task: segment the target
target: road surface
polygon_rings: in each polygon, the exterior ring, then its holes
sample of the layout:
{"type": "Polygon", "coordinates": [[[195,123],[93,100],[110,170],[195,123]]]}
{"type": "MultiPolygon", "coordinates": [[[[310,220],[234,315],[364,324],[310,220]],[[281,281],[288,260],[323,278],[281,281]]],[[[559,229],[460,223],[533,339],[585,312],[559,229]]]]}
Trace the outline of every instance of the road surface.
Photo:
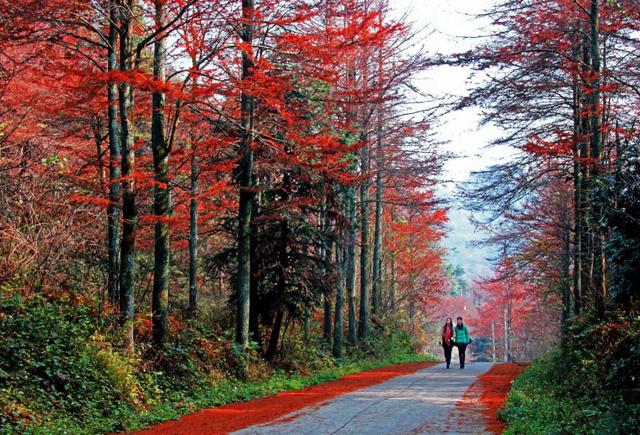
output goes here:
{"type": "Polygon", "coordinates": [[[430,434],[480,434],[487,433],[484,419],[478,413],[470,412],[466,413],[464,408],[456,408],[456,404],[478,377],[491,369],[491,363],[468,363],[463,371],[454,364],[448,371],[442,363],[412,374],[397,377],[380,384],[336,397],[318,405],[300,410],[265,424],[252,426],[233,433],[246,435],[251,434],[430,434]]]}

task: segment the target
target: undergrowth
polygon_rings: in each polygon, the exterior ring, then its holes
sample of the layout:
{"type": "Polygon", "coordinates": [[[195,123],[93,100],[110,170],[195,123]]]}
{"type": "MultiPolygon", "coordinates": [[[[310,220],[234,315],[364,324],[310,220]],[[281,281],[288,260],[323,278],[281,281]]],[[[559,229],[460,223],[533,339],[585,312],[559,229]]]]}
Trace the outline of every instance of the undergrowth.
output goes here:
{"type": "Polygon", "coordinates": [[[118,343],[116,320],[98,313],[96,304],[86,300],[78,301],[67,296],[54,298],[41,296],[25,299],[17,295],[0,295],[0,433],[92,434],[134,430],[213,406],[254,398],[334,380],[346,374],[393,364],[428,359],[413,352],[412,342],[406,334],[378,328],[365,349],[350,353],[337,362],[317,337],[310,345],[293,333],[284,344],[283,356],[270,364],[263,360],[255,349],[249,352],[248,358],[232,346],[231,332],[209,329],[204,321],[185,322],[160,354],[154,351],[139,332],[136,355],[128,356],[110,343],[118,343]]]}
{"type": "Polygon", "coordinates": [[[506,434],[625,434],[638,432],[640,419],[640,318],[628,319],[621,318],[614,321],[592,325],[576,323],[568,329],[567,348],[564,352],[557,349],[534,362],[514,383],[505,407],[499,415],[509,425],[506,434]]]}

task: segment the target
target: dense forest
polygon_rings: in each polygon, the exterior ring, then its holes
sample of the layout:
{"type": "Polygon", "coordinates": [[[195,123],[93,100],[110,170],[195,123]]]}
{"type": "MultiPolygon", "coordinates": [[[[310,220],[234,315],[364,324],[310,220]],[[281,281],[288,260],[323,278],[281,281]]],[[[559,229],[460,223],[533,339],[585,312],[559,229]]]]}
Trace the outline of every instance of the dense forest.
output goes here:
{"type": "MultiPolygon", "coordinates": [[[[3,425],[48,425],[60,406],[80,426],[89,424],[87,416],[106,406],[113,420],[127,403],[143,409],[164,400],[198,385],[205,389],[219,377],[266,378],[273,368],[311,372],[345,359],[399,357],[420,347],[408,336],[420,337],[420,308],[442,289],[441,248],[446,212],[434,189],[444,159],[428,131],[434,108],[411,112],[410,101],[421,97],[411,80],[429,65],[410,28],[390,15],[386,1],[320,2],[170,0],[153,2],[131,1],[3,1],[1,8],[1,160],[2,346],[9,351],[0,368],[9,383],[2,391],[3,425]],[[70,360],[89,373],[72,373],[88,380],[68,379],[70,360]],[[44,358],[33,367],[24,367],[23,361],[44,358]]],[[[129,427],[121,421],[106,430],[129,427]]]]}
{"type": "Polygon", "coordinates": [[[367,367],[420,359],[435,346],[443,319],[464,312],[473,329],[477,359],[534,362],[516,382],[502,416],[515,433],[633,432],[640,414],[639,266],[640,262],[640,8],[636,0],[500,0],[480,18],[491,21],[490,31],[469,53],[441,53],[385,0],[153,0],[0,0],[0,411],[0,432],[95,433],[132,430],[206,407],[319,382],[367,367]],[[443,195],[443,165],[451,158],[437,134],[441,115],[473,106],[482,109],[483,123],[499,126],[505,134],[492,145],[511,148],[513,157],[474,174],[454,198],[443,195]],[[480,243],[497,251],[492,276],[470,277],[446,260],[447,209],[457,200],[476,213],[480,243]],[[432,68],[472,69],[474,88],[465,98],[435,99],[415,83],[432,68]]]}

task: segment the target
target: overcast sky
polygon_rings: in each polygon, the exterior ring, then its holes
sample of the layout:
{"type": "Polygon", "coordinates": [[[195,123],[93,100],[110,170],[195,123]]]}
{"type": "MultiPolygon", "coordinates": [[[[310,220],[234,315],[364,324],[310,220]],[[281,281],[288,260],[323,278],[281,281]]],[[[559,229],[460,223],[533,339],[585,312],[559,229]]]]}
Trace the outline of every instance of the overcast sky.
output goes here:
{"type": "MultiPolygon", "coordinates": [[[[420,30],[424,35],[424,45],[430,52],[447,54],[469,50],[480,41],[477,37],[487,34],[487,22],[474,16],[490,7],[497,0],[390,0],[392,7],[399,13],[406,14],[416,30],[420,30]]],[[[472,172],[483,169],[493,162],[508,158],[508,152],[495,148],[486,149],[491,140],[501,136],[500,128],[490,126],[479,127],[480,109],[470,108],[448,115],[442,118],[436,128],[438,137],[446,142],[444,148],[458,156],[448,162],[445,168],[444,178],[448,181],[444,189],[444,194],[452,199],[459,183],[466,181],[472,172]]],[[[494,255],[491,250],[474,248],[469,243],[478,238],[478,234],[468,220],[469,212],[460,209],[458,204],[454,202],[450,214],[449,235],[444,243],[450,252],[450,261],[455,264],[459,264],[467,270],[467,278],[471,280],[490,271],[490,263],[485,259],[494,255]]],[[[444,66],[432,70],[420,77],[417,83],[425,92],[438,96],[456,95],[464,96],[472,86],[469,80],[471,71],[466,68],[444,66]]]]}

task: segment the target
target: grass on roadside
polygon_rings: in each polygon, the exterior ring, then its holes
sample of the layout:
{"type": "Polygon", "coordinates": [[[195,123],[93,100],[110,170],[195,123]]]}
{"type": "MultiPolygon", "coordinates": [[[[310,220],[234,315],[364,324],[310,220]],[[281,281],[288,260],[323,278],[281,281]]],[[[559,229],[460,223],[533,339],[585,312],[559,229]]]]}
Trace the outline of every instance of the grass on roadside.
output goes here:
{"type": "Polygon", "coordinates": [[[505,407],[500,413],[500,417],[509,426],[505,434],[614,434],[637,433],[640,426],[640,383],[640,318],[595,324],[575,323],[568,331],[568,349],[563,353],[557,349],[540,358],[528,367],[514,382],[505,407]]]}
{"type": "Polygon", "coordinates": [[[12,297],[0,297],[0,378],[0,434],[95,434],[134,430],[192,413],[204,408],[261,397],[331,381],[347,374],[407,362],[423,361],[428,359],[413,352],[413,342],[408,336],[390,327],[372,334],[371,351],[352,350],[342,361],[335,360],[320,342],[307,343],[293,334],[285,344],[284,358],[271,365],[266,363],[255,350],[249,353],[249,363],[235,351],[226,333],[212,333],[205,321],[187,325],[160,354],[148,351],[142,338],[138,339],[138,354],[128,358],[111,344],[116,340],[112,322],[97,314],[94,305],[66,300],[27,299],[12,297]],[[246,363],[248,376],[238,376],[238,367],[246,363]]]}

